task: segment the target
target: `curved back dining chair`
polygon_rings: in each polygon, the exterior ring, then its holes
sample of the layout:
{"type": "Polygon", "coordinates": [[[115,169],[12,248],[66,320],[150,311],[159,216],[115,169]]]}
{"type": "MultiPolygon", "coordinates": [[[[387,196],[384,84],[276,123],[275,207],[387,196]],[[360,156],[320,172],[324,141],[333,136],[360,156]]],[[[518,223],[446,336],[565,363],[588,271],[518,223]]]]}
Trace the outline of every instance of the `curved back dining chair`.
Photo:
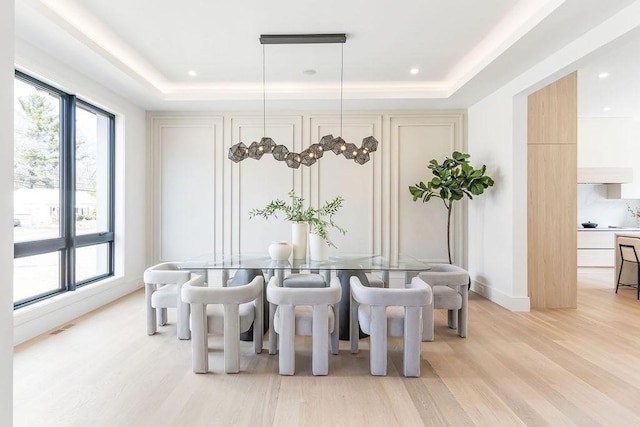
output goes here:
{"type": "Polygon", "coordinates": [[[190,339],[189,320],[189,305],[181,300],[181,288],[190,278],[190,272],[185,270],[180,270],[179,263],[171,262],[166,262],[152,266],[144,271],[143,279],[145,284],[145,296],[146,312],[147,334],[152,335],[157,332],[157,326],[164,326],[167,322],[167,308],[176,308],[177,314],[177,335],[179,339],[190,339]]]}
{"type": "Polygon", "coordinates": [[[264,277],[256,276],[247,284],[230,287],[218,287],[204,286],[204,277],[196,276],[185,284],[182,290],[182,299],[191,305],[192,350],[192,359],[193,371],[197,373],[204,373],[208,371],[208,334],[224,334],[224,368],[226,373],[237,373],[240,369],[240,333],[247,331],[253,324],[253,332],[254,350],[256,354],[261,353],[263,336],[263,299],[264,277]]]}
{"type": "Polygon", "coordinates": [[[306,288],[302,287],[280,287],[277,277],[272,277],[267,287],[267,300],[277,306],[273,322],[273,330],[278,334],[279,350],[279,371],[281,375],[293,375],[295,371],[295,335],[301,335],[312,336],[312,371],[314,375],[328,375],[328,353],[330,340],[332,354],[338,354],[338,303],[340,299],[340,281],[335,277],[331,280],[328,287],[306,288]]]}
{"type": "Polygon", "coordinates": [[[358,276],[352,276],[350,280],[351,290],[351,305],[350,309],[351,323],[351,353],[358,353],[359,341],[359,327],[366,333],[370,335],[370,370],[372,375],[379,375],[383,376],[387,374],[387,336],[403,336],[403,376],[420,377],[420,365],[422,322],[422,313],[424,308],[432,302],[432,295],[431,288],[420,278],[414,277],[406,288],[376,288],[364,286],[358,276]]]}
{"type": "Polygon", "coordinates": [[[468,272],[460,267],[449,264],[434,264],[429,271],[420,272],[418,276],[422,279],[432,288],[433,294],[433,303],[423,312],[423,341],[434,341],[434,309],[444,309],[448,310],[447,317],[448,327],[452,329],[457,329],[458,335],[463,338],[467,336],[468,318],[468,300],[469,278],[468,272]]]}

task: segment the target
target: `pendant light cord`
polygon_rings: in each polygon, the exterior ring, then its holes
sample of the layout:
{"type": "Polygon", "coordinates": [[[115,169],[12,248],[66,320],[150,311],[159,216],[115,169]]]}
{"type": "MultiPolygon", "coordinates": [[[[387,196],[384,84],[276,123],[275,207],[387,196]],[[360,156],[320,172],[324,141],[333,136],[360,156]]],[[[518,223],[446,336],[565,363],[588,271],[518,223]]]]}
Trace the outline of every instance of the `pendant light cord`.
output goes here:
{"type": "Polygon", "coordinates": [[[263,43],[262,48],[262,74],[263,96],[263,136],[266,136],[266,84],[265,57],[265,46],[263,43]]]}
{"type": "Polygon", "coordinates": [[[341,44],[341,64],[340,87],[340,135],[342,138],[343,130],[343,92],[344,70],[344,44],[341,44]]]}

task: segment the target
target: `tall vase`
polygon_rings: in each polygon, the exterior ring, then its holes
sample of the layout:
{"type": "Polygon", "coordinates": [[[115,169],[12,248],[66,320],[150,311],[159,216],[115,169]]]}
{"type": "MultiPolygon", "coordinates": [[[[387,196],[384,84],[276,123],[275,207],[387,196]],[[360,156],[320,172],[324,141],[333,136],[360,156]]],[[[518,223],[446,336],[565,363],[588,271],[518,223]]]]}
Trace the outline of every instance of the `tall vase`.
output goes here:
{"type": "Polygon", "coordinates": [[[293,222],[292,225],[292,239],[293,259],[306,259],[307,251],[307,244],[308,224],[304,222],[293,222]]]}
{"type": "Polygon", "coordinates": [[[324,261],[328,260],[328,256],[329,248],[328,244],[325,239],[314,233],[309,233],[309,243],[310,259],[314,261],[324,261]]]}

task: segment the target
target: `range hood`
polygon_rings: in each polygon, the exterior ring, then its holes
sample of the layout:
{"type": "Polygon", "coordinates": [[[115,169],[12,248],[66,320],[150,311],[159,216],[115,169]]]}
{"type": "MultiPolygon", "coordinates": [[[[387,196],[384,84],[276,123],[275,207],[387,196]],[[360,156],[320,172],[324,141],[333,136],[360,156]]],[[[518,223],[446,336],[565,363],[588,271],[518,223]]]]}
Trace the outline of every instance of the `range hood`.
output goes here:
{"type": "Polygon", "coordinates": [[[594,167],[592,168],[577,168],[577,182],[580,184],[618,184],[631,183],[633,179],[633,168],[617,167],[594,167]]]}

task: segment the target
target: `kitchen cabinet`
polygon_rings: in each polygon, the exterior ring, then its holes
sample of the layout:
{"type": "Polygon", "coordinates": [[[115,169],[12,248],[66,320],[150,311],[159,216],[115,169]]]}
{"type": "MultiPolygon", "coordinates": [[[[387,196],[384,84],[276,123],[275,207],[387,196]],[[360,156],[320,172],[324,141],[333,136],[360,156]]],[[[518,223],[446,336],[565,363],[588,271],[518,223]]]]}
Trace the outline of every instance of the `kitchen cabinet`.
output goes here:
{"type": "Polygon", "coordinates": [[[636,228],[614,228],[610,229],[606,228],[601,229],[597,228],[595,229],[579,229],[577,233],[577,263],[578,267],[613,267],[615,262],[615,234],[623,232],[629,234],[640,236],[640,229],[636,228]]]}

